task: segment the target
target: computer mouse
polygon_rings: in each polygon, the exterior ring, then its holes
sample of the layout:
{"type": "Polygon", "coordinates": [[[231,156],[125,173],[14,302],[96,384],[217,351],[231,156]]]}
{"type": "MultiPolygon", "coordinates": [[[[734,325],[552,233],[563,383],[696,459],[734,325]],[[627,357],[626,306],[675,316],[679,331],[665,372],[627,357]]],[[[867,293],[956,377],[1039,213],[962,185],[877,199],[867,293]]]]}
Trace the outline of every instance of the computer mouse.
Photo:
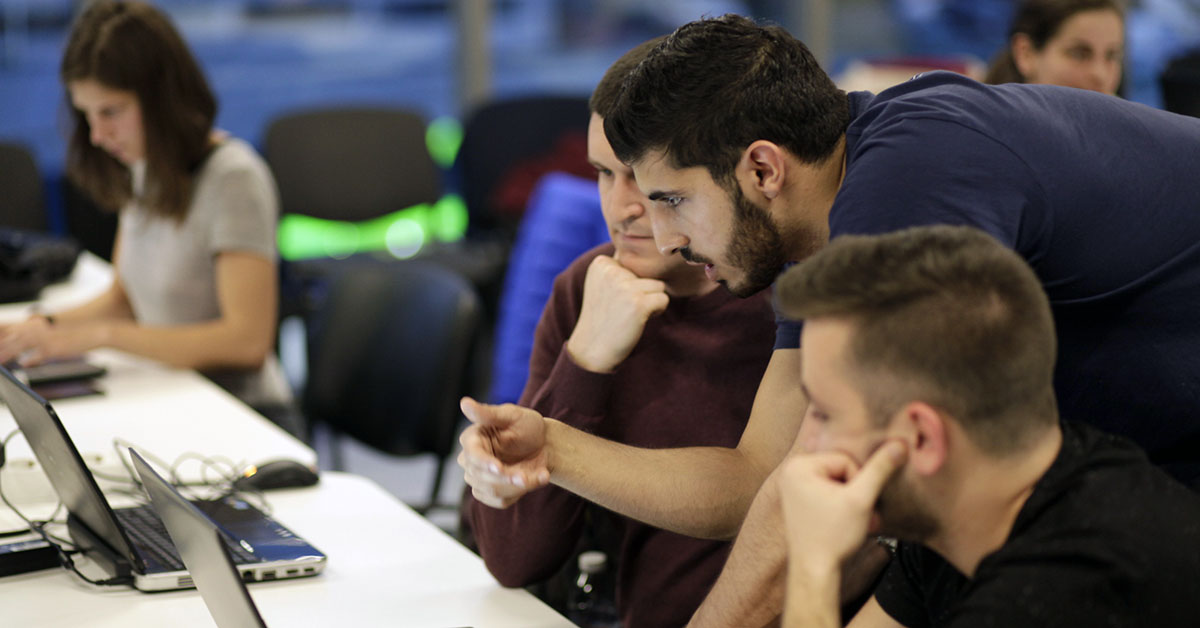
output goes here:
{"type": "Polygon", "coordinates": [[[294,460],[281,459],[267,462],[257,466],[251,466],[244,471],[243,475],[233,482],[234,489],[242,490],[263,490],[302,487],[316,485],[319,479],[318,473],[313,468],[294,460]]]}

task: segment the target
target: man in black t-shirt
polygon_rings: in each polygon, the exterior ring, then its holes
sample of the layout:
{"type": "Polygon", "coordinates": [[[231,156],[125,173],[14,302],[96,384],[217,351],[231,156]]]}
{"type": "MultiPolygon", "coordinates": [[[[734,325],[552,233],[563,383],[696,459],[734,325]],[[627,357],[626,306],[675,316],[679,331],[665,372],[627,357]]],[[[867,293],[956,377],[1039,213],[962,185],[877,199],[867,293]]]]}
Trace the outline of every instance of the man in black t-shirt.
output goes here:
{"type": "Polygon", "coordinates": [[[776,287],[781,311],[804,321],[801,384],[810,401],[800,437],[808,453],[791,457],[781,468],[780,484],[789,553],[785,625],[839,626],[837,605],[842,566],[868,534],[884,534],[901,540],[897,554],[873,597],[851,623],[851,627],[996,626],[1114,626],[1195,627],[1200,619],[1200,497],[1151,464],[1135,445],[1080,424],[1060,424],[1052,383],[1056,349],[1054,325],[1048,299],[1032,269],[1019,255],[974,227],[916,227],[881,236],[845,236],[782,275],[776,287]]]}

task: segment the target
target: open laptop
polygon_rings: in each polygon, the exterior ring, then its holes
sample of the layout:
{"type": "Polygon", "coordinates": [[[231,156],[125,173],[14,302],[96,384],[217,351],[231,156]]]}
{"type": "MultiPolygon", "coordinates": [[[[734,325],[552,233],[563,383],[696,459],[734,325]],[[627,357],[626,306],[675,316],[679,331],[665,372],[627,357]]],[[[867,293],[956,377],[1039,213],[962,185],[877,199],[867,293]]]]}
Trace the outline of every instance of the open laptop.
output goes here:
{"type": "MultiPolygon", "coordinates": [[[[170,590],[193,587],[193,582],[161,522],[149,504],[131,508],[112,509],[51,406],[4,368],[0,366],[0,393],[68,512],[68,529],[80,550],[113,577],[132,577],[135,588],[145,591],[170,590]]],[[[302,539],[243,500],[228,497],[220,500],[192,502],[214,521],[231,541],[226,543],[245,578],[249,580],[268,580],[315,575],[325,567],[326,556],[302,539]]]]}
{"type": "Polygon", "coordinates": [[[214,620],[219,628],[267,628],[252,599],[226,545],[225,540],[217,525],[160,476],[135,450],[129,449],[135,468],[156,512],[161,519],[214,620]]]}

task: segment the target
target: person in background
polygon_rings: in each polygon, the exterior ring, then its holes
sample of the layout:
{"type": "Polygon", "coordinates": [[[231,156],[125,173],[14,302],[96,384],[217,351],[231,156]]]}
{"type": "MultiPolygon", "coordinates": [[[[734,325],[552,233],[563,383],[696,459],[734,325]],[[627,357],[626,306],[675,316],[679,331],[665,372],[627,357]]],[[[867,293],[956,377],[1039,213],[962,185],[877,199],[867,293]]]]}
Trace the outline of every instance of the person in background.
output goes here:
{"type": "MultiPolygon", "coordinates": [[[[655,449],[700,446],[733,447],[739,442],[753,403],[755,390],[770,357],[775,322],[765,293],[745,300],[733,297],[680,257],[661,253],[655,246],[646,209],[649,202],[639,191],[630,168],[616,159],[603,133],[603,118],[615,100],[625,76],[663,38],[657,38],[632,49],[610,67],[592,94],[587,153],[598,174],[601,210],[613,241],[585,253],[555,280],[553,291],[536,331],[529,380],[519,403],[580,430],[625,444],[655,449]]],[[[659,529],[625,516],[614,516],[617,539],[617,605],[625,628],[683,626],[716,580],[729,549],[729,542],[697,539],[659,529]]],[[[463,504],[465,515],[489,570],[506,586],[525,586],[548,578],[569,561],[583,531],[588,501],[558,487],[547,487],[517,501],[476,487],[463,504]]],[[[485,471],[465,466],[468,480],[485,471]]]]}
{"type": "Polygon", "coordinates": [[[1079,423],[1060,422],[1053,386],[1056,341],[1052,308],[1037,276],[1020,255],[973,227],[925,226],[874,236],[844,236],[782,275],[775,286],[782,314],[804,322],[802,368],[796,374],[810,401],[800,437],[806,450],[781,464],[780,488],[789,553],[785,626],[834,627],[843,625],[836,606],[842,561],[856,551],[868,533],[900,538],[898,551],[871,600],[849,625],[855,628],[1015,626],[1146,626],[1182,628],[1196,626],[1195,593],[1200,571],[1200,497],[1153,465],[1135,444],[1079,423]]]}
{"type": "Polygon", "coordinates": [[[1038,83],[1080,88],[1115,95],[1121,85],[1124,54],[1124,8],[1119,0],[1024,0],[1018,4],[1010,30],[1008,44],[991,63],[985,81],[991,84],[1014,83],[1038,83]]]}
{"type": "Polygon", "coordinates": [[[140,2],[103,0],[89,3],[73,24],[59,71],[71,107],[72,131],[68,147],[67,176],[102,207],[120,213],[114,252],[114,279],[107,291],[91,301],[66,311],[43,313],[0,330],[0,363],[15,359],[27,365],[107,346],[179,367],[197,369],[252,406],[280,416],[292,397],[273,354],[278,290],[275,240],[278,205],[277,191],[268,167],[248,144],[214,129],[217,101],[192,53],[167,17],[153,6],[140,2]]]}

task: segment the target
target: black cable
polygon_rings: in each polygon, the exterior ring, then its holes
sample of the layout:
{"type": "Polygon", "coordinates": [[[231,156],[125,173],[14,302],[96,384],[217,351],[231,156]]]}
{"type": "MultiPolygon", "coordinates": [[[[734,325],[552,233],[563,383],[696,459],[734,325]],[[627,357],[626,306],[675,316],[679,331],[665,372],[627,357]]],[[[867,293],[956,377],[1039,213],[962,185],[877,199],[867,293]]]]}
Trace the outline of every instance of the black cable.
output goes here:
{"type": "MultiPolygon", "coordinates": [[[[238,465],[228,458],[204,456],[194,452],[184,452],[170,465],[147,451],[141,451],[142,455],[162,468],[167,469],[173,485],[177,487],[192,486],[206,486],[220,490],[218,499],[238,494],[250,501],[254,501],[259,509],[269,513],[270,506],[262,492],[256,489],[250,493],[236,490],[233,483],[237,476],[238,465]],[[178,476],[178,468],[184,461],[195,459],[201,463],[201,483],[184,483],[178,476]],[[207,474],[210,469],[215,470],[220,478],[217,482],[209,481],[207,474]]],[[[95,586],[110,586],[131,585],[134,579],[128,576],[99,580],[92,579],[80,572],[71,555],[80,552],[74,543],[51,534],[43,528],[53,522],[64,505],[61,499],[48,520],[37,522],[29,519],[15,507],[3,492],[2,482],[0,482],[0,500],[6,505],[28,526],[28,530],[38,534],[57,554],[60,564],[84,581],[95,586]]],[[[129,476],[125,478],[89,468],[93,475],[110,482],[129,484],[134,490],[116,489],[118,493],[131,496],[145,503],[144,488],[131,463],[120,449],[137,447],[124,439],[114,438],[113,443],[114,450],[129,476]]],[[[0,440],[0,472],[3,468],[7,443],[21,431],[15,429],[0,440]]],[[[0,533],[0,537],[24,533],[24,530],[8,533],[0,533]]]]}
{"type": "MultiPolygon", "coordinates": [[[[200,486],[219,489],[218,500],[237,494],[250,501],[256,502],[256,507],[269,514],[270,506],[261,490],[253,490],[252,495],[234,488],[238,465],[228,458],[204,456],[194,452],[184,452],[170,465],[148,451],[139,450],[143,457],[168,471],[172,484],[178,488],[200,486]],[[200,483],[185,483],[178,477],[178,467],[184,462],[193,458],[200,462],[202,479],[200,483]],[[207,475],[209,469],[215,470],[221,478],[215,482],[209,481],[207,475]]],[[[32,521],[17,509],[7,498],[0,483],[0,499],[28,526],[28,530],[36,533],[56,551],[61,565],[74,573],[84,581],[97,586],[132,585],[133,577],[120,577],[103,580],[93,580],[80,572],[71,557],[72,553],[79,553],[77,549],[64,549],[63,545],[77,547],[74,543],[51,534],[43,528],[52,522],[64,505],[61,499],[48,520],[40,522],[32,521]]],[[[88,468],[93,475],[110,482],[129,484],[133,489],[114,489],[109,491],[133,497],[143,503],[147,502],[144,487],[132,465],[121,449],[137,448],[135,444],[120,438],[113,438],[114,450],[128,474],[127,478],[88,468]]],[[[21,431],[17,428],[0,440],[0,472],[3,468],[4,454],[8,441],[21,431]]],[[[1,536],[25,533],[19,531],[10,533],[0,533],[1,536]]]]}
{"type": "MultiPolygon", "coordinates": [[[[2,482],[0,482],[0,497],[9,508],[13,510],[15,514],[31,527],[29,529],[4,532],[0,536],[12,536],[29,533],[35,523],[29,520],[12,505],[3,494],[3,489],[2,482]]],[[[6,450],[8,442],[18,434],[21,433],[19,428],[11,431],[0,440],[0,471],[3,470],[6,460],[6,450]]],[[[60,498],[55,509],[47,520],[40,522],[36,522],[43,526],[53,521],[59,511],[64,505],[60,498]]]]}
{"type": "MultiPolygon", "coordinates": [[[[51,521],[36,523],[24,515],[7,497],[3,491],[2,477],[0,480],[0,500],[9,508],[28,526],[30,531],[37,533],[50,547],[54,548],[61,566],[67,569],[84,581],[95,586],[109,586],[132,585],[133,577],[117,577],[104,580],[95,580],[81,573],[70,555],[77,550],[66,551],[55,538],[44,530],[44,526],[51,521]]],[[[0,440],[0,451],[6,449],[7,442],[21,431],[17,428],[0,440]]],[[[52,516],[60,509],[57,506],[52,516]]],[[[4,467],[0,465],[0,473],[4,467]]]]}
{"type": "MultiPolygon", "coordinates": [[[[26,534],[32,530],[35,525],[43,535],[48,536],[61,544],[75,546],[73,542],[44,531],[45,526],[51,523],[55,523],[60,511],[64,510],[65,504],[60,497],[55,508],[47,519],[40,521],[30,521],[6,499],[2,500],[17,516],[30,525],[29,529],[0,532],[0,537],[16,536],[26,534]]],[[[0,440],[0,470],[2,470],[6,461],[6,449],[8,442],[21,431],[15,428],[0,440]]],[[[0,498],[4,497],[2,485],[0,483],[0,498]]]]}

